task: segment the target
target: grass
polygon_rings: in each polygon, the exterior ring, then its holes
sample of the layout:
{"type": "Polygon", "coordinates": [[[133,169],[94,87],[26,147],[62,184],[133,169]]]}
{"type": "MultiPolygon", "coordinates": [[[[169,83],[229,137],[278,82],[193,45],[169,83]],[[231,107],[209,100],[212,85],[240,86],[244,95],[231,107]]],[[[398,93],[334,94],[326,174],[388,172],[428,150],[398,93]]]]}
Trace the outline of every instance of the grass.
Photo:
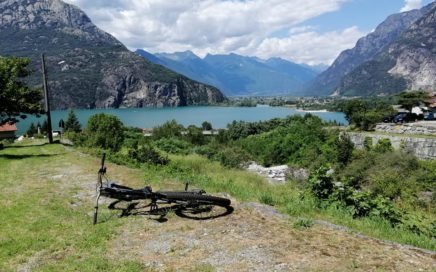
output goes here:
{"type": "MultiPolygon", "coordinates": [[[[81,192],[92,190],[100,158],[80,153],[71,147],[65,147],[59,144],[49,145],[37,141],[10,146],[0,151],[0,219],[0,271],[14,271],[21,267],[29,267],[36,271],[142,271],[143,267],[138,262],[122,261],[111,259],[107,254],[108,244],[121,230],[129,220],[119,219],[107,209],[102,209],[100,219],[105,224],[91,225],[92,196],[74,197],[81,192]]],[[[115,180],[120,177],[133,187],[151,183],[155,189],[164,188],[183,188],[184,182],[189,182],[193,186],[203,188],[210,193],[225,192],[241,201],[258,201],[274,206],[279,210],[296,218],[306,218],[299,225],[305,226],[317,219],[327,220],[333,223],[346,226],[355,231],[374,237],[434,250],[436,246],[435,240],[392,227],[385,221],[371,218],[355,219],[344,209],[331,206],[321,209],[313,198],[300,194],[301,190],[291,183],[280,185],[271,185],[262,178],[246,171],[224,168],[220,164],[196,155],[178,156],[172,155],[170,164],[164,167],[150,166],[140,169],[131,169],[123,166],[109,165],[109,173],[115,180]]]]}
{"type": "Polygon", "coordinates": [[[0,266],[2,271],[15,271],[17,267],[31,267],[28,269],[43,271],[141,271],[141,265],[132,261],[127,263],[109,259],[105,254],[107,241],[115,235],[120,223],[114,219],[92,228],[89,212],[91,208],[88,204],[75,207],[71,205],[71,197],[75,192],[74,180],[71,180],[71,187],[65,187],[53,179],[52,175],[73,162],[83,169],[89,169],[91,165],[97,167],[98,161],[93,158],[78,161],[76,152],[66,150],[61,144],[49,145],[33,145],[13,146],[0,151],[0,208],[0,266]],[[44,264],[25,262],[33,256],[41,256],[34,259],[44,259],[44,264]]]}

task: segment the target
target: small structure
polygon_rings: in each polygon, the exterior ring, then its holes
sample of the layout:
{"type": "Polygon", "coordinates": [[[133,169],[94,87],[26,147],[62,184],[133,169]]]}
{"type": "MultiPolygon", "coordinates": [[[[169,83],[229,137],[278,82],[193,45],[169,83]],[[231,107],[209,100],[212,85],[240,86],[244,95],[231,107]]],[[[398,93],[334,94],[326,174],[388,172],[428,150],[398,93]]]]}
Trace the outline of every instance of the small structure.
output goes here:
{"type": "Polygon", "coordinates": [[[5,123],[7,124],[0,125],[0,140],[5,139],[15,139],[15,133],[17,130],[16,126],[15,124],[5,123]]]}

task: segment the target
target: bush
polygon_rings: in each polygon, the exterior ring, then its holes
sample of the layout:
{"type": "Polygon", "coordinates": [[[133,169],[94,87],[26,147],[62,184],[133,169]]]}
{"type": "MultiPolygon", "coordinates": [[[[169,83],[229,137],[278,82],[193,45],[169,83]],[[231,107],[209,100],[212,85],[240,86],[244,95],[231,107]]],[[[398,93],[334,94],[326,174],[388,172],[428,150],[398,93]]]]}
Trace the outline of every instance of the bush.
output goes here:
{"type": "Polygon", "coordinates": [[[159,149],[168,153],[173,154],[181,154],[185,155],[190,153],[192,146],[187,142],[183,140],[181,140],[177,138],[162,138],[154,142],[154,145],[159,149]]]}
{"type": "Polygon", "coordinates": [[[222,165],[231,168],[242,168],[247,161],[248,161],[248,157],[246,153],[240,149],[236,148],[225,147],[222,151],[220,151],[215,155],[214,159],[219,161],[222,165]]]}
{"type": "Polygon", "coordinates": [[[189,125],[191,126],[188,126],[185,137],[189,143],[196,145],[201,145],[205,144],[206,140],[202,130],[193,125],[189,125]]]}
{"type": "Polygon", "coordinates": [[[334,144],[337,151],[337,162],[338,162],[342,165],[347,165],[351,159],[354,148],[354,144],[351,140],[348,134],[343,133],[339,135],[334,144]]]}
{"type": "Polygon", "coordinates": [[[89,118],[85,133],[87,138],[86,143],[89,146],[94,147],[98,147],[114,151],[118,151],[121,147],[123,143],[124,137],[124,128],[122,123],[117,117],[101,113],[92,116],[89,118]]]}
{"type": "Polygon", "coordinates": [[[380,139],[374,148],[374,151],[380,153],[392,152],[393,150],[393,148],[389,139],[385,138],[386,139],[380,139]]]}
{"type": "Polygon", "coordinates": [[[316,173],[311,174],[310,178],[309,179],[310,189],[313,195],[317,198],[323,200],[329,199],[332,194],[334,190],[334,180],[332,174],[333,172],[326,167],[320,167],[319,169],[314,172],[316,173]]]}
{"type": "Polygon", "coordinates": [[[373,142],[372,138],[367,136],[367,137],[364,138],[364,143],[363,143],[365,150],[369,151],[371,150],[373,146],[373,142]]]}
{"type": "Polygon", "coordinates": [[[147,163],[157,165],[165,165],[169,163],[169,159],[166,157],[161,156],[158,151],[157,151],[152,147],[148,145],[144,145],[146,146],[139,146],[138,148],[134,149],[130,149],[128,152],[128,156],[129,158],[134,160],[139,163],[147,163]]]}
{"type": "Polygon", "coordinates": [[[153,130],[153,139],[169,138],[180,137],[182,133],[183,127],[183,126],[177,123],[176,120],[172,120],[166,122],[160,126],[155,127],[153,130]]]}

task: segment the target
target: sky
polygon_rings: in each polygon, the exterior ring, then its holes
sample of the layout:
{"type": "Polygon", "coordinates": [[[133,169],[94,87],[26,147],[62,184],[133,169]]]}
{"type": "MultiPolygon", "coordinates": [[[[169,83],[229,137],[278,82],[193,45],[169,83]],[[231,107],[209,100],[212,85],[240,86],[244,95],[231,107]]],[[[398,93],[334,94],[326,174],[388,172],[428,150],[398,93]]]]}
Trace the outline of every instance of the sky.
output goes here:
{"type": "Polygon", "coordinates": [[[353,47],[358,39],[373,31],[386,17],[392,14],[418,8],[432,2],[432,0],[180,0],[176,1],[162,0],[64,0],[81,8],[99,28],[111,34],[122,42],[131,50],[143,49],[152,53],[165,52],[169,53],[190,50],[202,58],[207,54],[226,54],[231,53],[262,58],[279,57],[298,63],[302,63],[310,65],[331,64],[341,51],[353,47]]]}

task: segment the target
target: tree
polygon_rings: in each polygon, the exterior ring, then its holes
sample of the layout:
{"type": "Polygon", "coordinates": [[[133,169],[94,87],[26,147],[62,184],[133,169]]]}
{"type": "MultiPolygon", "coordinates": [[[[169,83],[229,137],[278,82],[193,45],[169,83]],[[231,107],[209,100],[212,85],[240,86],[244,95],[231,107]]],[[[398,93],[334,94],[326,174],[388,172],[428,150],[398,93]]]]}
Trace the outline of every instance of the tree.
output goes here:
{"type": "Polygon", "coordinates": [[[212,126],[210,122],[204,121],[202,124],[202,129],[205,130],[212,130],[212,126]]]}
{"type": "Polygon", "coordinates": [[[14,123],[19,122],[18,118],[25,119],[27,114],[43,114],[41,102],[42,96],[42,92],[38,89],[31,88],[24,83],[23,79],[29,75],[30,75],[30,70],[28,67],[30,59],[10,57],[12,58],[0,57],[0,125],[7,122],[14,123]]]}
{"type": "Polygon", "coordinates": [[[339,136],[334,143],[337,151],[337,160],[340,164],[344,166],[348,164],[351,159],[354,147],[354,143],[351,140],[348,134],[342,133],[344,134],[339,135],[339,136]]]}
{"type": "Polygon", "coordinates": [[[428,93],[421,91],[413,91],[411,92],[403,92],[398,95],[398,102],[402,107],[410,112],[411,112],[412,108],[424,104],[424,102],[428,97],[428,93]]]}
{"type": "Polygon", "coordinates": [[[48,128],[48,123],[47,119],[44,119],[44,120],[41,127],[41,133],[43,134],[47,134],[49,129],[48,128]]]}
{"type": "Polygon", "coordinates": [[[35,134],[37,134],[37,128],[33,122],[32,122],[29,127],[27,131],[26,132],[27,136],[31,137],[35,134]]]}
{"type": "Polygon", "coordinates": [[[117,151],[121,148],[124,138],[124,128],[123,124],[116,116],[100,113],[90,117],[85,131],[87,138],[86,144],[93,147],[99,147],[107,149],[111,149],[113,151],[117,151]]]}
{"type": "Polygon", "coordinates": [[[66,121],[65,124],[65,128],[64,128],[66,132],[80,132],[81,130],[81,126],[79,121],[73,110],[70,110],[66,121]]]}

